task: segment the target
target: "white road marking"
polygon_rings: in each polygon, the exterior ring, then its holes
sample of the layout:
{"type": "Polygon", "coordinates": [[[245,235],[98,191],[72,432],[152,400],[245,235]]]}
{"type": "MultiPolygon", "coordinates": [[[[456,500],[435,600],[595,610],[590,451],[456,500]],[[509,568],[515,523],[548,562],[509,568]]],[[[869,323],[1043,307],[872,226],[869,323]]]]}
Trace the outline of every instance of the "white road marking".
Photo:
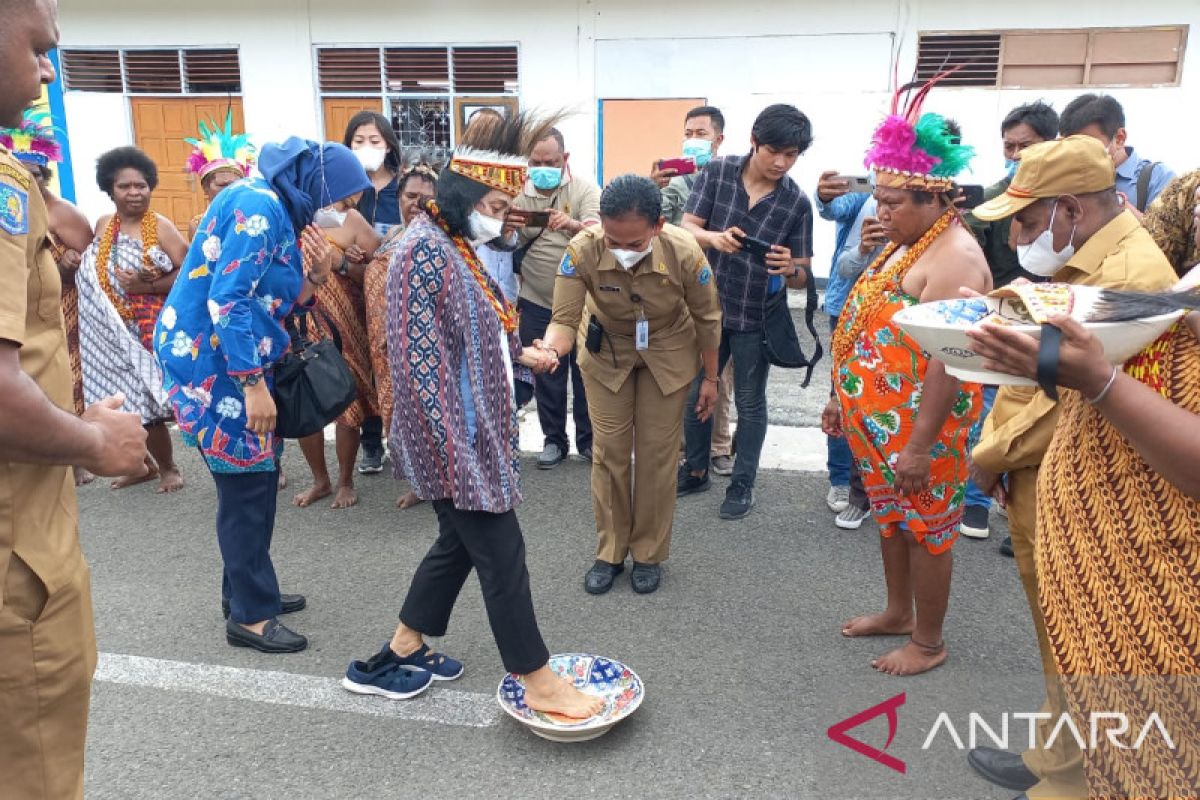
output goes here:
{"type": "Polygon", "coordinates": [[[493,695],[446,689],[436,684],[416,699],[400,701],[351,694],[340,687],[340,678],[335,678],[207,664],[200,664],[120,654],[100,653],[95,681],[298,707],[450,725],[481,728],[496,725],[501,714],[493,695]]]}

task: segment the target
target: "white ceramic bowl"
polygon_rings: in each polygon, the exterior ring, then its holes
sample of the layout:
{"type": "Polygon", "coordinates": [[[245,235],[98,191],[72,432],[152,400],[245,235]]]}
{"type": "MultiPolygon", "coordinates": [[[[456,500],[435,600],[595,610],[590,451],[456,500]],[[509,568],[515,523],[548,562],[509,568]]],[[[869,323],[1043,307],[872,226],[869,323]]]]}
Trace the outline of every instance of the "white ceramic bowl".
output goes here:
{"type": "MultiPolygon", "coordinates": [[[[926,353],[944,362],[949,373],[962,380],[987,384],[1014,385],[1036,385],[1034,381],[1021,377],[985,370],[983,360],[972,348],[972,343],[965,333],[994,313],[1015,330],[1040,339],[1041,327],[1035,323],[1021,302],[1014,298],[979,297],[979,298],[944,300],[912,306],[897,313],[894,318],[897,324],[917,341],[926,353]]],[[[1084,326],[1103,343],[1106,358],[1113,364],[1121,364],[1150,344],[1184,314],[1183,310],[1144,319],[1120,322],[1083,322],[1084,326]]],[[[1100,289],[1095,287],[1073,286],[1075,301],[1071,315],[1077,319],[1084,317],[1099,297],[1100,289]]]]}
{"type": "Polygon", "coordinates": [[[525,687],[522,677],[511,673],[505,676],[497,689],[497,701],[504,711],[540,737],[557,742],[580,742],[597,738],[608,732],[619,722],[632,714],[640,705],[644,697],[644,687],[639,677],[622,662],[599,656],[584,654],[557,654],[550,657],[549,665],[553,671],[562,676],[570,678],[582,692],[603,697],[606,704],[599,714],[584,720],[569,719],[532,710],[524,702],[525,687]]]}

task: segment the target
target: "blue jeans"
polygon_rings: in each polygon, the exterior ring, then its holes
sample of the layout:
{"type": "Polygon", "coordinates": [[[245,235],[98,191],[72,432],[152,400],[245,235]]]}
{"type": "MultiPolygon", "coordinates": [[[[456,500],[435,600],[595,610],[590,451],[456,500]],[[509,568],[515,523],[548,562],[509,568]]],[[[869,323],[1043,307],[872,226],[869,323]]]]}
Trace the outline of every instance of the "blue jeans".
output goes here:
{"type": "MultiPolygon", "coordinates": [[[[762,330],[742,332],[725,329],[720,342],[718,375],[732,356],[733,361],[734,399],[738,420],[735,436],[736,459],[731,481],[753,488],[767,427],[766,389],[769,367],[762,345],[762,330]]],[[[701,423],[695,413],[703,372],[694,382],[687,405],[685,420],[685,439],[687,466],[692,471],[708,470],[712,432],[712,417],[701,423]]]]}
{"type": "MultiPolygon", "coordinates": [[[[852,453],[845,437],[827,437],[827,465],[830,486],[847,486],[851,484],[852,453]]],[[[838,317],[830,314],[829,319],[829,326],[831,334],[836,328],[838,317]]]]}
{"type": "MultiPolygon", "coordinates": [[[[983,386],[983,409],[978,421],[972,428],[969,436],[971,450],[981,437],[983,424],[990,413],[998,390],[998,386],[983,386]]],[[[972,479],[967,485],[965,506],[981,506],[990,509],[992,504],[991,496],[984,494],[972,479]]]]}

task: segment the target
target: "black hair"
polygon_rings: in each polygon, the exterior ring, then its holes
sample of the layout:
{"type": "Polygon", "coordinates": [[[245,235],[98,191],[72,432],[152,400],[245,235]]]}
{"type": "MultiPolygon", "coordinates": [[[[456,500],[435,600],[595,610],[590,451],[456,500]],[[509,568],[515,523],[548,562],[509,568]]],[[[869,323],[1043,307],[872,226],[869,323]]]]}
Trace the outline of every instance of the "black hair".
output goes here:
{"type": "Polygon", "coordinates": [[[1091,125],[1097,125],[1107,138],[1114,139],[1118,130],[1125,127],[1125,117],[1122,106],[1116,99],[1108,95],[1093,94],[1089,93],[1080,96],[1071,101],[1062,112],[1059,123],[1059,132],[1063,137],[1077,134],[1083,129],[1091,125]]]}
{"type": "Polygon", "coordinates": [[[101,155],[97,161],[96,178],[98,187],[112,198],[117,173],[125,169],[134,169],[141,173],[152,192],[158,185],[158,172],[155,163],[141,150],[131,145],[111,150],[101,155]]]}
{"type": "Polygon", "coordinates": [[[565,139],[562,133],[555,127],[550,127],[537,141],[533,143],[535,145],[540,142],[551,138],[555,140],[559,146],[561,152],[566,152],[565,143],[565,139]]]}
{"type": "Polygon", "coordinates": [[[419,166],[407,169],[402,173],[398,181],[397,195],[402,194],[406,191],[407,184],[413,179],[420,179],[432,184],[436,188],[439,182],[438,174],[426,166],[419,166]]]}
{"type": "Polygon", "coordinates": [[[448,226],[451,235],[463,235],[470,238],[469,217],[476,204],[491,191],[490,187],[448,170],[441,175],[437,184],[436,199],[442,218],[448,226]]]}
{"type": "Polygon", "coordinates": [[[662,195],[656,184],[648,178],[634,174],[626,174],[617,177],[603,189],[600,199],[600,214],[602,218],[615,218],[631,212],[646,220],[652,225],[656,225],[662,217],[662,195]]]}
{"type": "Polygon", "coordinates": [[[1029,126],[1041,138],[1047,141],[1055,139],[1058,134],[1059,116],[1052,106],[1040,100],[1031,103],[1027,103],[1014,108],[1006,115],[1001,124],[1000,131],[1002,136],[1015,126],[1023,123],[1029,126]]]}
{"type": "Polygon", "coordinates": [[[696,107],[690,110],[685,117],[685,123],[692,119],[702,117],[709,117],[718,134],[722,134],[725,126],[725,119],[723,114],[717,107],[705,105],[696,107]]]}
{"type": "Polygon", "coordinates": [[[756,145],[782,149],[798,148],[802,155],[812,143],[812,127],[809,118],[796,107],[785,104],[770,105],[760,113],[753,124],[751,134],[756,145]]]}
{"type": "Polygon", "coordinates": [[[348,123],[343,142],[346,147],[350,148],[354,136],[358,129],[366,125],[371,125],[378,130],[385,143],[388,152],[383,164],[394,173],[399,174],[402,162],[401,146],[390,121],[383,115],[377,112],[364,110],[355,114],[348,123]]]}

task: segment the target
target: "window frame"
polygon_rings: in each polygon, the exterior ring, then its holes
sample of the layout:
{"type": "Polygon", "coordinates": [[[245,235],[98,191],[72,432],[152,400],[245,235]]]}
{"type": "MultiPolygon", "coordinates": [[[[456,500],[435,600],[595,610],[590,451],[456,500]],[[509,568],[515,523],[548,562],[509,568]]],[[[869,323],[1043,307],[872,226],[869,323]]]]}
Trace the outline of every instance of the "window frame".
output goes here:
{"type": "Polygon", "coordinates": [[[100,94],[120,94],[126,97],[244,97],[244,82],[242,74],[241,49],[239,44],[208,44],[185,46],[159,45],[113,46],[62,46],[58,48],[60,56],[64,61],[69,59],[68,54],[74,52],[116,52],[119,57],[121,86],[121,92],[100,92],[64,87],[65,92],[74,92],[100,94]],[[180,91],[135,92],[130,90],[126,59],[126,52],[167,51],[176,51],[179,67],[180,91]],[[185,52],[196,51],[232,51],[237,59],[238,91],[208,92],[188,92],[189,85],[185,52]]]}

